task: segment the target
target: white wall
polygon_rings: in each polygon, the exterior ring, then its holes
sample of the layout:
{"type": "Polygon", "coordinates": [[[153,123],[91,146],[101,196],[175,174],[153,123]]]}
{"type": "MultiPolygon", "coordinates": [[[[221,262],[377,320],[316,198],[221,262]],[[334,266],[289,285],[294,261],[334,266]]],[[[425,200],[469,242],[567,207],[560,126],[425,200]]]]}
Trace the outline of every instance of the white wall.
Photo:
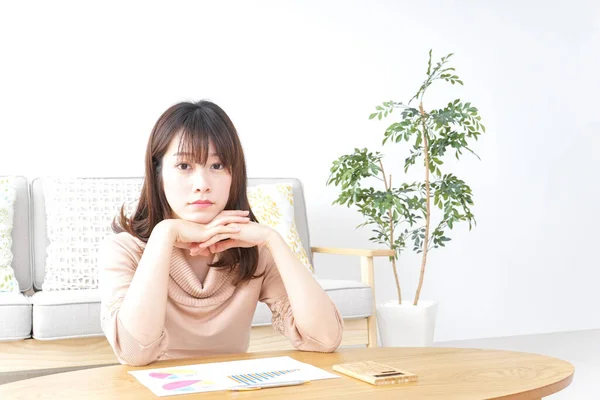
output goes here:
{"type": "MultiPolygon", "coordinates": [[[[337,192],[325,185],[331,161],[355,147],[378,149],[385,124],[367,120],[375,105],[387,99],[408,101],[424,76],[427,52],[431,47],[438,56],[455,51],[454,64],[466,87],[440,86],[432,89],[430,108],[459,96],[478,106],[489,133],[475,146],[483,161],[466,158],[454,171],[473,186],[478,227],[470,233],[462,227],[453,233],[454,240],[446,249],[431,253],[422,297],[440,301],[436,340],[443,340],[594,328],[600,328],[597,251],[600,173],[595,165],[599,144],[600,3],[594,0],[481,2],[465,1],[351,1],[175,2],[127,4],[123,2],[1,2],[0,12],[0,174],[26,175],[129,176],[142,174],[146,139],[157,117],[171,104],[184,100],[212,99],[228,112],[241,134],[251,176],[297,176],[305,185],[313,245],[371,247],[368,230],[354,231],[361,219],[356,211],[330,206],[337,192]]],[[[318,255],[316,266],[320,276],[359,278],[358,260],[318,255]]],[[[377,264],[377,296],[382,302],[395,297],[391,268],[381,259],[377,264]]],[[[400,261],[404,294],[414,295],[419,261],[415,256],[400,261]]],[[[399,182],[404,152],[396,147],[386,147],[387,163],[399,182]]]]}

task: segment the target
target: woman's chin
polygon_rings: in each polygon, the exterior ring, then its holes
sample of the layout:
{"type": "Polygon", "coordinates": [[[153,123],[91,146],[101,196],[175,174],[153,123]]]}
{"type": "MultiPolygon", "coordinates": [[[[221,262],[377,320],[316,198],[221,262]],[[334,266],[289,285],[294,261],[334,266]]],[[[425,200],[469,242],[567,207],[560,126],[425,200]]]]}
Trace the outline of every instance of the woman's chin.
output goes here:
{"type": "Polygon", "coordinates": [[[210,213],[191,213],[183,217],[186,219],[185,220],[196,223],[201,224],[207,224],[211,222],[214,218],[214,216],[210,213]]]}

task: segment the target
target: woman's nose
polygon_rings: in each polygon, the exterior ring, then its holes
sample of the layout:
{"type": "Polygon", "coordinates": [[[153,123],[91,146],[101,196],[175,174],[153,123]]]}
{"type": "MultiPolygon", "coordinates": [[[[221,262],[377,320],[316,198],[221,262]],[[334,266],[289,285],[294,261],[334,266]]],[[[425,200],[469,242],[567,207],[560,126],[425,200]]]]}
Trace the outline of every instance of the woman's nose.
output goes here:
{"type": "Polygon", "coordinates": [[[197,171],[194,175],[194,191],[205,192],[211,191],[210,190],[210,183],[208,178],[205,173],[203,168],[198,168],[198,173],[197,171]]]}

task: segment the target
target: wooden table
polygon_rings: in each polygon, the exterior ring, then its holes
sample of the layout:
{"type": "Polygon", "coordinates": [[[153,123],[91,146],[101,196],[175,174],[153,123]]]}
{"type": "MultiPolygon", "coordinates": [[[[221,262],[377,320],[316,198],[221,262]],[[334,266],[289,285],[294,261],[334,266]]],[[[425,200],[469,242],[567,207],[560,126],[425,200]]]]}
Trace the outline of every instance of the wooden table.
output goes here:
{"type": "Polygon", "coordinates": [[[343,375],[341,379],[334,379],[315,381],[299,386],[283,388],[273,388],[247,392],[215,392],[175,396],[174,399],[181,400],[200,396],[204,399],[229,398],[294,399],[329,399],[333,398],[356,399],[362,398],[391,399],[532,399],[541,398],[562,390],[571,383],[574,372],[574,366],[565,361],[536,354],[491,350],[447,348],[361,348],[357,349],[341,349],[334,353],[314,353],[294,351],[266,352],[158,362],[146,367],[114,366],[102,367],[35,378],[0,385],[0,399],[153,399],[157,398],[151,391],[137,381],[128,371],[134,370],[268,357],[287,356],[334,373],[330,366],[339,363],[372,360],[417,373],[420,381],[414,383],[386,386],[374,386],[343,375]]]}

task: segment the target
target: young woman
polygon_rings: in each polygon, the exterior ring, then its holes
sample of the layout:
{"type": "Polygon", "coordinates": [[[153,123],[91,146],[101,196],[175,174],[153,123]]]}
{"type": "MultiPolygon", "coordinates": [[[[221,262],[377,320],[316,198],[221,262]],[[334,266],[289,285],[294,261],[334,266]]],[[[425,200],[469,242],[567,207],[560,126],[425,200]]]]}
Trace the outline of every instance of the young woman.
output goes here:
{"type": "Polygon", "coordinates": [[[344,325],[338,310],[310,272],[299,261],[276,231],[256,220],[250,208],[246,193],[247,179],[244,155],[235,127],[222,109],[208,100],[195,103],[179,103],[166,110],[154,126],[147,145],[145,164],[145,179],[137,209],[130,218],[123,213],[113,225],[116,234],[109,236],[102,245],[100,256],[101,322],[103,331],[121,363],[138,366],[165,359],[197,357],[205,355],[244,352],[248,349],[251,323],[258,300],[265,303],[271,308],[273,327],[289,338],[296,349],[308,351],[332,352],[340,345],[344,325]]]}

